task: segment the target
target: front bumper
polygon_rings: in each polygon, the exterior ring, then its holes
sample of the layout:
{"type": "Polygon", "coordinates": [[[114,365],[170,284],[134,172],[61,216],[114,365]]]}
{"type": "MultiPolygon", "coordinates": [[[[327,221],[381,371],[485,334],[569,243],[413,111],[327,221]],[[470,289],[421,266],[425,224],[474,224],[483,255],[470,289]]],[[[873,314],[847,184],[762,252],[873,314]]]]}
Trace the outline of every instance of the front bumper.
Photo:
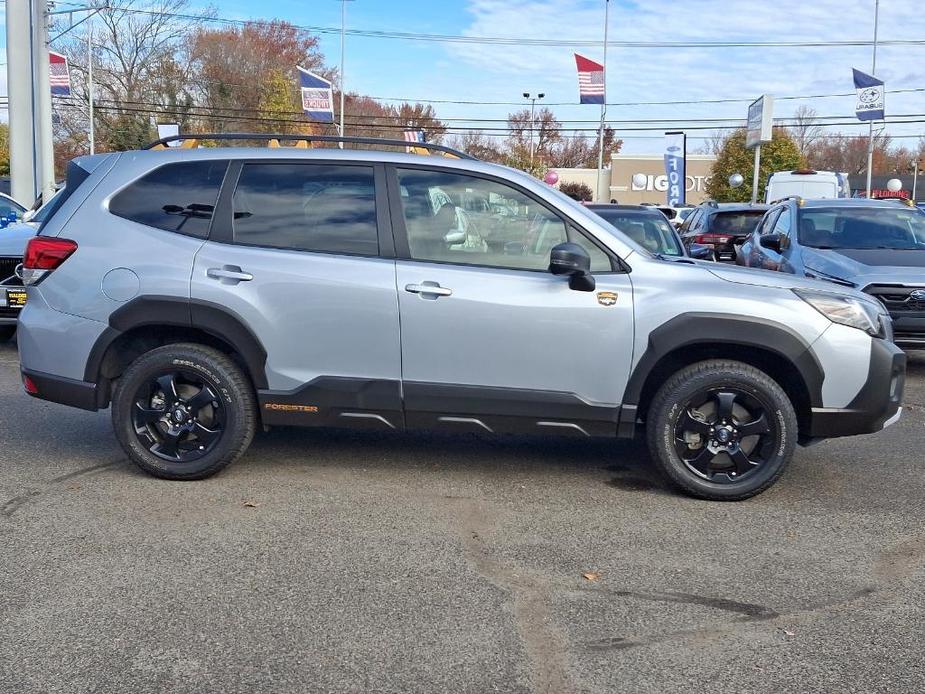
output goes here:
{"type": "Polygon", "coordinates": [[[888,340],[875,339],[872,346],[868,378],[862,389],[846,408],[832,408],[812,407],[808,437],[812,439],[829,438],[872,433],[880,430],[896,421],[900,412],[905,380],[906,357],[901,349],[888,340]]]}

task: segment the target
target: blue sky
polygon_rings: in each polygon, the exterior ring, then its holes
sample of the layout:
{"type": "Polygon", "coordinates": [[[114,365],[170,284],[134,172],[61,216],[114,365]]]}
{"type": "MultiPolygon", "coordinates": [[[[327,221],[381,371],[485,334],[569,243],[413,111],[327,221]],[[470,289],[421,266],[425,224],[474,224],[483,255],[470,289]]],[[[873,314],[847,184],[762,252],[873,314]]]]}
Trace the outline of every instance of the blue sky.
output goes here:
{"type": "MultiPolygon", "coordinates": [[[[768,91],[778,97],[774,115],[789,116],[800,104],[810,105],[822,116],[853,115],[853,97],[799,100],[780,97],[851,92],[851,67],[870,68],[870,47],[760,49],[613,48],[608,52],[608,102],[671,101],[735,98],[748,100],[768,91]]],[[[547,103],[577,103],[576,77],[571,47],[440,43],[348,36],[346,76],[347,89],[378,97],[459,101],[520,101],[522,91],[545,92],[547,103]]],[[[772,2],[733,0],[611,0],[610,39],[615,40],[835,40],[870,39],[873,29],[873,0],[776,0],[772,2]]],[[[473,36],[598,40],[603,34],[603,0],[445,0],[434,2],[407,0],[355,0],[347,4],[348,28],[473,36]]],[[[658,152],[661,133],[632,131],[634,119],[745,118],[746,102],[726,104],[691,104],[609,107],[608,119],[626,141],[624,152],[658,152]]],[[[260,4],[245,0],[225,0],[217,5],[220,16],[238,19],[285,19],[295,24],[334,27],[340,24],[339,0],[273,0],[260,4]]],[[[881,47],[877,72],[890,89],[925,88],[925,46],[881,47]]],[[[885,0],[881,1],[880,39],[925,39],[925,17],[920,0],[885,0]]],[[[517,106],[450,104],[434,104],[441,118],[503,119],[517,106]]],[[[591,127],[600,114],[595,106],[553,106],[556,115],[572,127],[591,127]]],[[[925,112],[925,92],[887,95],[887,115],[925,112]]],[[[322,34],[321,45],[329,64],[339,61],[339,36],[322,34]]],[[[925,134],[925,124],[890,126],[893,135],[925,134]]],[[[579,49],[591,59],[601,59],[601,48],[579,49]]],[[[867,128],[845,126],[842,132],[863,133],[867,128]]],[[[684,127],[685,123],[665,123],[662,129],[684,127]]],[[[690,137],[707,133],[688,129],[690,137]]],[[[692,139],[690,150],[702,143],[692,139]]],[[[914,138],[900,141],[914,146],[914,138]]],[[[193,0],[192,11],[202,5],[193,0]]]]}

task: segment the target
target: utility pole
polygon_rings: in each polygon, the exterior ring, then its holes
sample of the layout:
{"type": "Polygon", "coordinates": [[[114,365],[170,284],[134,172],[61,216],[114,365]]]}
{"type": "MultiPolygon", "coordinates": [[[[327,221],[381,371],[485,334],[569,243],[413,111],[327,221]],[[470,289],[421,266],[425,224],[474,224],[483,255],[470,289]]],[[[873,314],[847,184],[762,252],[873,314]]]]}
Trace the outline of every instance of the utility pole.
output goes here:
{"type": "MultiPolygon", "coordinates": [[[[871,186],[873,159],[874,144],[873,135],[873,123],[872,119],[869,123],[868,157],[867,164],[866,197],[869,199],[871,195],[871,186]]],[[[873,39],[873,47],[872,68],[871,75],[875,77],[876,73],[877,45],[878,35],[879,0],[875,0],[874,34],[873,39]]]]}
{"type": "Polygon", "coordinates": [[[92,30],[92,14],[87,21],[87,77],[88,99],[88,106],[89,128],[88,132],[89,148],[89,154],[95,154],[95,139],[93,79],[92,30]]]}
{"type": "Polygon", "coordinates": [[[53,144],[52,105],[50,78],[48,27],[50,19],[46,0],[34,0],[36,17],[35,26],[36,36],[33,42],[33,57],[36,73],[36,85],[35,90],[39,106],[35,128],[39,135],[41,162],[38,181],[43,201],[49,200],[55,191],[54,152],[53,144]]]}
{"type": "Polygon", "coordinates": [[[601,196],[603,174],[604,154],[604,135],[606,108],[606,102],[607,54],[609,15],[609,0],[605,0],[604,36],[603,45],[603,65],[604,91],[605,97],[601,105],[601,110],[599,136],[599,147],[598,166],[597,189],[595,197],[601,202],[608,202],[609,198],[609,186],[607,186],[607,195],[601,196]]]}
{"type": "Polygon", "coordinates": [[[529,134],[530,142],[530,168],[533,169],[535,150],[534,140],[535,108],[535,104],[538,99],[544,98],[545,94],[543,93],[539,93],[533,98],[529,92],[524,92],[523,97],[531,101],[529,134]]]}

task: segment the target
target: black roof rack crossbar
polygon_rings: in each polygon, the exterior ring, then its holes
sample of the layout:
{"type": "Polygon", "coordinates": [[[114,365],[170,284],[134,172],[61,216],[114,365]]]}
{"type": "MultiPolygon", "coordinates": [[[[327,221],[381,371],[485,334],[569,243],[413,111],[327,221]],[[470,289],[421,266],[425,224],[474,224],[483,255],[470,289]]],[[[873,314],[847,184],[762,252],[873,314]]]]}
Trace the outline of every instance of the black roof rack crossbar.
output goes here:
{"type": "Polygon", "coordinates": [[[348,137],[317,135],[278,134],[268,133],[185,133],[162,138],[150,143],[144,149],[149,150],[159,146],[166,146],[171,142],[190,140],[215,140],[222,141],[245,140],[265,140],[323,142],[408,147],[419,148],[448,154],[462,159],[475,160],[476,158],[464,152],[445,146],[431,143],[367,137],[348,137]]]}

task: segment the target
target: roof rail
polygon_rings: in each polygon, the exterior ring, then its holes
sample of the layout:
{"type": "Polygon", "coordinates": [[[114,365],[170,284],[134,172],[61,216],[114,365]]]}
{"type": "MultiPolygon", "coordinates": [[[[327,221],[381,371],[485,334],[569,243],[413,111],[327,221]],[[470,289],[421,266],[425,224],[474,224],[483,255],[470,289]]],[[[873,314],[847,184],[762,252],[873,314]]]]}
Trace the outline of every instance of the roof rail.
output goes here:
{"type": "Polygon", "coordinates": [[[719,208],[719,204],[716,200],[710,199],[707,200],[703,201],[702,205],[703,204],[707,205],[714,208],[719,208]]]}
{"type": "Polygon", "coordinates": [[[803,200],[802,196],[798,195],[789,195],[772,201],[767,204],[774,205],[789,200],[795,200],[801,205],[803,204],[803,200]]]}
{"type": "MultiPolygon", "coordinates": [[[[282,141],[303,143],[320,142],[377,145],[384,146],[411,147],[416,150],[422,149],[461,159],[475,160],[476,158],[466,153],[446,146],[423,142],[417,142],[411,143],[403,140],[399,140],[365,137],[348,137],[317,135],[305,135],[262,133],[185,133],[162,138],[147,145],[144,149],[148,150],[165,148],[170,142],[185,142],[207,140],[229,141],[240,140],[257,140],[276,141],[276,146],[282,141]]],[[[308,145],[300,145],[304,148],[308,145]]]]}

